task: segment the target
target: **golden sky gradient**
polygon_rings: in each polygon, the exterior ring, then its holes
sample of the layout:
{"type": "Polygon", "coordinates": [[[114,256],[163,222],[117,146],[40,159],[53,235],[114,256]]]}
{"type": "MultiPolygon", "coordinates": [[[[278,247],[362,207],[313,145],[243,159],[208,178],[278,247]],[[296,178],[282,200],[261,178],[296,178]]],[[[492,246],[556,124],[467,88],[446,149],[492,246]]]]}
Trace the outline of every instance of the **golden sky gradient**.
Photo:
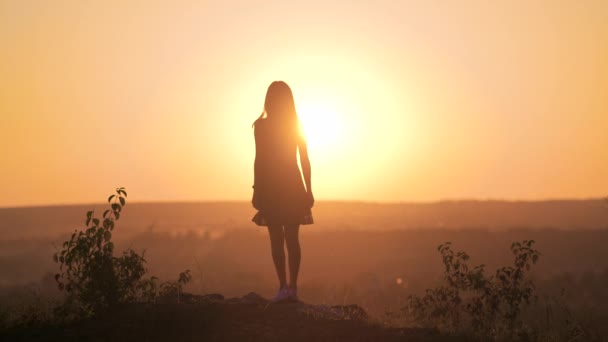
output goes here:
{"type": "Polygon", "coordinates": [[[596,197],[608,194],[608,1],[398,1],[77,1],[0,0],[0,206],[99,202],[117,186],[127,187],[131,200],[250,200],[253,177],[254,143],[251,124],[261,112],[266,89],[272,80],[285,80],[291,87],[309,138],[315,196],[319,199],[382,201],[422,201],[465,198],[539,199],[596,197]]]}

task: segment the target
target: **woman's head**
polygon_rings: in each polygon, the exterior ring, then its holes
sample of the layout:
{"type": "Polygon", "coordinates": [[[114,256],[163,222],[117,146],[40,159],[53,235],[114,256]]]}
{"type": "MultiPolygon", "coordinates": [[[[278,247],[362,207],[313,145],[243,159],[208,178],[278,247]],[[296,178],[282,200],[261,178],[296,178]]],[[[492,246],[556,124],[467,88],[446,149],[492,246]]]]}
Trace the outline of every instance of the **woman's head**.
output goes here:
{"type": "Polygon", "coordinates": [[[264,106],[264,111],[268,118],[277,119],[291,119],[295,117],[296,113],[294,100],[292,92],[289,86],[284,81],[274,81],[268,88],[266,95],[264,106]]]}
{"type": "Polygon", "coordinates": [[[295,108],[295,104],[292,92],[289,86],[283,81],[274,81],[269,85],[266,95],[264,105],[264,110],[259,119],[263,118],[265,116],[271,120],[290,122],[297,122],[297,116],[295,108]]]}

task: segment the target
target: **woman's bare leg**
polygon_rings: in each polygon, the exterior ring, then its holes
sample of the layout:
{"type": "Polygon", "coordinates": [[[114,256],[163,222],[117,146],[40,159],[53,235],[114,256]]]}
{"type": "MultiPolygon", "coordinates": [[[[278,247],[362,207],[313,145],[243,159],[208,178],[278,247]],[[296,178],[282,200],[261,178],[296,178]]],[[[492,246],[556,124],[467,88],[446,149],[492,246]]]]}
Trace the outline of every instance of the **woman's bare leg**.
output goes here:
{"type": "Polygon", "coordinates": [[[269,233],[271,245],[272,256],[276,271],[280,284],[280,288],[287,288],[286,275],[286,267],[284,246],[285,242],[285,235],[282,226],[268,226],[269,233]]]}
{"type": "Polygon", "coordinates": [[[297,282],[301,259],[301,250],[299,240],[299,225],[287,225],[285,227],[284,234],[287,247],[290,277],[290,281],[289,285],[293,290],[297,289],[297,282]]]}

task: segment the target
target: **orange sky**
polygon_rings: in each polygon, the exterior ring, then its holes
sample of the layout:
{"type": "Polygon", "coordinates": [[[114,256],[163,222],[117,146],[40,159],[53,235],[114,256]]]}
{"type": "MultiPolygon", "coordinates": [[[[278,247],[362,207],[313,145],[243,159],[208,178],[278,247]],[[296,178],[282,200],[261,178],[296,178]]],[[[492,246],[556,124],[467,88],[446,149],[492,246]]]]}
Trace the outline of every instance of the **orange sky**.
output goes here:
{"type": "Polygon", "coordinates": [[[250,200],[254,146],[251,124],[261,111],[268,83],[280,79],[290,84],[309,136],[314,190],[317,199],[388,201],[422,201],[462,198],[534,199],[596,197],[608,194],[608,1],[402,1],[57,1],[1,0],[0,5],[0,206],[98,202],[120,185],[126,187],[132,200],[250,200]]]}

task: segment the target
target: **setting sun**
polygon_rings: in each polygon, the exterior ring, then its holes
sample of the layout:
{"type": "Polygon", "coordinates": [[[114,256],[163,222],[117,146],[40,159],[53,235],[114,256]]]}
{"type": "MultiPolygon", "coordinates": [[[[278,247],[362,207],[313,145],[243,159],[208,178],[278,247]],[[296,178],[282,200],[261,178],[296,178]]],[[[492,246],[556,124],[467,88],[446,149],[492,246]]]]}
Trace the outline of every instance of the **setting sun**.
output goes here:
{"type": "Polygon", "coordinates": [[[343,125],[340,120],[336,111],[331,106],[320,104],[306,104],[299,109],[298,114],[303,126],[302,129],[307,139],[308,145],[314,148],[326,148],[331,149],[343,137],[343,125]]]}

